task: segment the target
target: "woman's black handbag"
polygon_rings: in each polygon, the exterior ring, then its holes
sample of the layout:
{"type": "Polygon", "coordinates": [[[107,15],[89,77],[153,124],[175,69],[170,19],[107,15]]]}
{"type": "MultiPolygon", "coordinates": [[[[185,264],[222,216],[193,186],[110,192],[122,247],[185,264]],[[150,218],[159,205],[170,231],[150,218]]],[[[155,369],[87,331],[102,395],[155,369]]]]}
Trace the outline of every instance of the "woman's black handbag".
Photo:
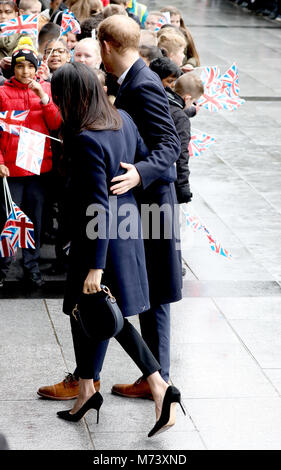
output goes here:
{"type": "Polygon", "coordinates": [[[105,340],[117,335],[123,327],[124,323],[124,319],[122,313],[117,304],[115,297],[113,297],[108,287],[101,285],[102,290],[94,294],[81,294],[79,303],[75,305],[72,314],[76,321],[77,321],[87,337],[99,341],[105,340]]]}

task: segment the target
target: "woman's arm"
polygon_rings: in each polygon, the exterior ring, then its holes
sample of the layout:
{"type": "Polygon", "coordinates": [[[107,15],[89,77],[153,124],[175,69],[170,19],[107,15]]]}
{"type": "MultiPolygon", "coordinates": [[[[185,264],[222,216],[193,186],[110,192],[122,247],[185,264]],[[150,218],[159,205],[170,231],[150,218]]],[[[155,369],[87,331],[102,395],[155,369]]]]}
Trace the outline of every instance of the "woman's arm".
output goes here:
{"type": "Polygon", "coordinates": [[[79,159],[77,158],[79,176],[76,190],[77,198],[82,197],[82,204],[85,210],[85,214],[81,214],[82,218],[85,222],[85,227],[82,227],[83,245],[85,242],[85,249],[88,256],[87,263],[89,269],[104,269],[106,265],[106,261],[109,237],[109,203],[105,157],[103,150],[99,144],[94,139],[94,132],[86,132],[77,137],[76,148],[79,149],[79,159]]]}

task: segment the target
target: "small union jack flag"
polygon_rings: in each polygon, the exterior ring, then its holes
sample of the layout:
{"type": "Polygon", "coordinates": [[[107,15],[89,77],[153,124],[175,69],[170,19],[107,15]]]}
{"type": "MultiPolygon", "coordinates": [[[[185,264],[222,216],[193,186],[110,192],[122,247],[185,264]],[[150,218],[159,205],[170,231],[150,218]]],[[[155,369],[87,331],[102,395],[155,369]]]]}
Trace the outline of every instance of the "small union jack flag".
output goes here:
{"type": "Polygon", "coordinates": [[[189,148],[189,155],[195,157],[196,157],[200,156],[202,152],[208,149],[212,144],[216,142],[215,138],[210,136],[205,133],[195,129],[195,133],[191,135],[191,139],[190,140],[188,150],[189,148]]]}
{"type": "Polygon", "coordinates": [[[37,38],[38,34],[38,17],[37,13],[32,15],[21,15],[6,22],[0,24],[1,36],[9,36],[15,33],[33,35],[37,38]]]}
{"type": "Polygon", "coordinates": [[[81,33],[81,31],[79,23],[72,12],[68,9],[67,9],[63,11],[62,17],[61,28],[61,32],[60,36],[62,36],[68,33],[68,32],[72,32],[73,34],[77,34],[81,33]]]}
{"type": "Polygon", "coordinates": [[[208,67],[204,67],[201,73],[201,78],[204,84],[204,94],[199,99],[197,103],[211,112],[217,112],[223,109],[225,110],[232,111],[241,106],[245,101],[239,97],[238,72],[237,64],[235,62],[226,72],[222,77],[218,66],[208,67]]]}
{"type": "Polygon", "coordinates": [[[195,216],[189,213],[183,211],[186,221],[187,226],[193,230],[195,232],[201,230],[203,230],[204,234],[206,235],[209,242],[210,247],[214,252],[223,256],[229,259],[233,258],[229,251],[223,248],[221,244],[222,243],[217,242],[206,227],[201,222],[198,217],[195,216]]]}
{"type": "Polygon", "coordinates": [[[9,238],[10,245],[14,250],[19,247],[22,248],[35,248],[34,237],[34,227],[31,221],[13,201],[13,209],[10,214],[6,222],[2,232],[1,237],[9,238]]]}
{"type": "Polygon", "coordinates": [[[208,66],[203,68],[201,73],[201,77],[200,77],[203,83],[205,89],[212,87],[213,88],[220,88],[222,84],[221,81],[221,74],[220,69],[216,66],[208,66]]]}
{"type": "Polygon", "coordinates": [[[239,97],[239,92],[240,90],[239,85],[238,74],[238,70],[237,63],[234,62],[232,65],[225,73],[221,78],[222,82],[222,90],[225,90],[230,96],[239,97]]]}
{"type": "Polygon", "coordinates": [[[155,32],[159,31],[162,27],[163,25],[167,24],[167,20],[161,17],[160,17],[158,22],[154,30],[155,32]]]}
{"type": "Polygon", "coordinates": [[[20,129],[22,124],[26,119],[29,112],[29,110],[27,111],[18,111],[14,110],[12,111],[6,111],[0,112],[0,131],[2,131],[10,133],[15,135],[19,135],[20,129]]]}
{"type": "Polygon", "coordinates": [[[46,137],[44,134],[37,132],[25,127],[21,127],[20,132],[20,136],[18,145],[16,161],[16,165],[21,168],[35,174],[40,175],[41,167],[44,155],[46,137]]]}

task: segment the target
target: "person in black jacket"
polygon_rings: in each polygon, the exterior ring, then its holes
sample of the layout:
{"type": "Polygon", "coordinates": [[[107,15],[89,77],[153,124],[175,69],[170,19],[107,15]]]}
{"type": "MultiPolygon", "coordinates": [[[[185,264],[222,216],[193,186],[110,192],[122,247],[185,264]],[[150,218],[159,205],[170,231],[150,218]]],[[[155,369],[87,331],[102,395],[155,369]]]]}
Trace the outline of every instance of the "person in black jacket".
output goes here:
{"type": "Polygon", "coordinates": [[[177,171],[177,178],[175,185],[178,203],[187,203],[191,201],[192,195],[190,188],[189,179],[190,172],[189,167],[189,144],[191,136],[190,125],[190,109],[194,101],[200,97],[204,91],[202,81],[194,74],[190,72],[183,75],[179,67],[168,58],[164,57],[151,61],[150,68],[159,75],[166,92],[169,102],[171,115],[174,121],[175,125],[181,144],[181,149],[180,156],[176,163],[177,171]],[[175,86],[181,92],[172,91],[175,86]]]}

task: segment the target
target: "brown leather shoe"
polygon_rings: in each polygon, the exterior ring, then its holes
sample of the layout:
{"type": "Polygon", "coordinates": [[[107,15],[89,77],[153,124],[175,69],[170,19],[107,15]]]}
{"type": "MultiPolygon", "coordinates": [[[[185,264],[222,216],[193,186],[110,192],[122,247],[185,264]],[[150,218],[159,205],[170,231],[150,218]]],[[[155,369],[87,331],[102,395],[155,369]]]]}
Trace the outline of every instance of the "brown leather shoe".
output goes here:
{"type": "MultiPolygon", "coordinates": [[[[55,400],[69,400],[77,398],[79,393],[79,383],[76,379],[73,374],[69,373],[62,382],[49,386],[40,387],[36,393],[42,397],[55,400]]],[[[100,381],[96,381],[94,384],[96,391],[100,391],[100,381]]]]}
{"type": "Polygon", "coordinates": [[[130,398],[143,398],[153,400],[153,399],[149,385],[147,381],[147,380],[142,377],[132,384],[115,384],[112,388],[112,394],[130,398]]]}

